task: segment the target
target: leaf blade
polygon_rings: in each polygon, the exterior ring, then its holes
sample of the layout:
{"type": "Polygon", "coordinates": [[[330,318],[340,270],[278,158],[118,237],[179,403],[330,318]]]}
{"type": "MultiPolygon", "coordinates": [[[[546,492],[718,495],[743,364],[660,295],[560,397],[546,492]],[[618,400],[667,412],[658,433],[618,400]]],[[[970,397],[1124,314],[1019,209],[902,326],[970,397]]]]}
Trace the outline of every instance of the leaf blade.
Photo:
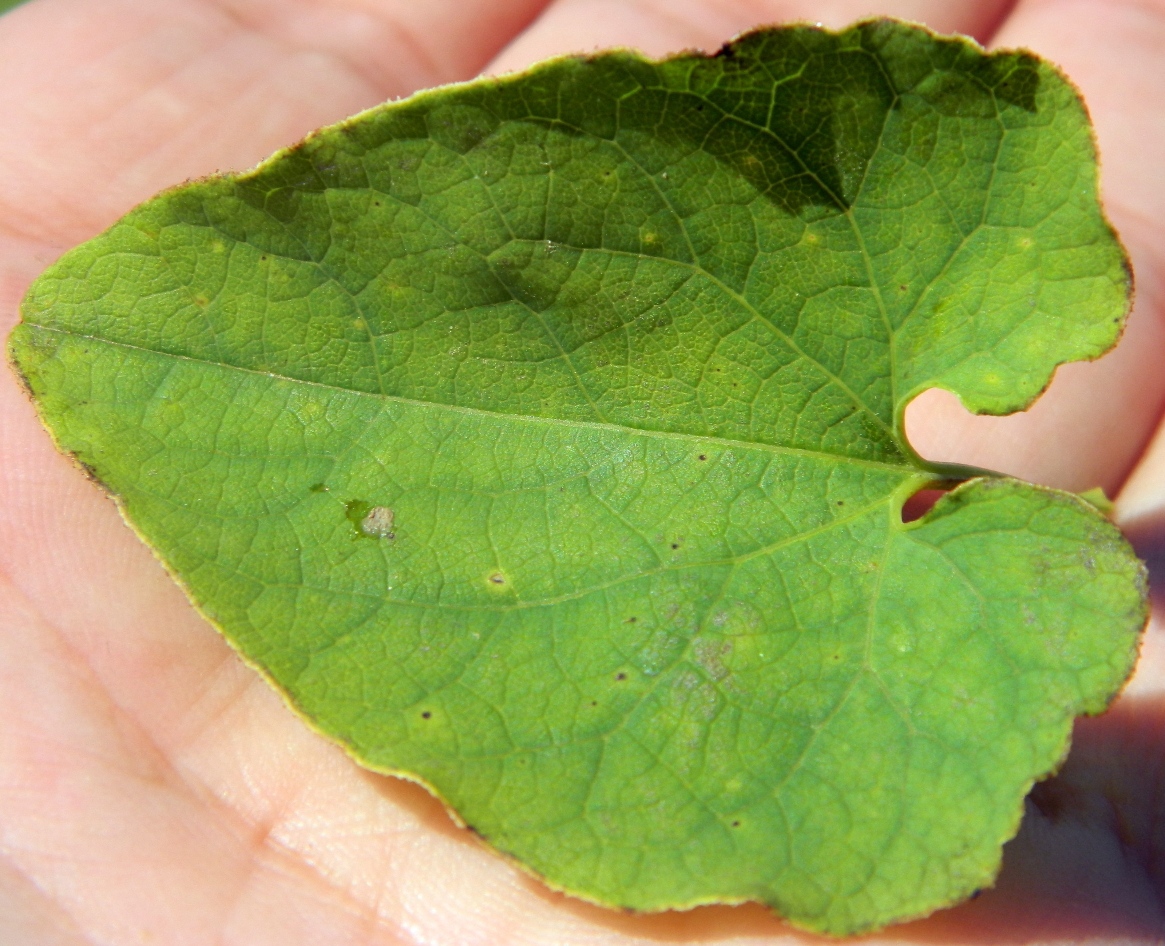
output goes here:
{"type": "Polygon", "coordinates": [[[1145,606],[1137,563],[1113,529],[1077,499],[1004,480],[963,485],[914,526],[900,523],[901,500],[941,473],[916,459],[901,433],[902,410],[918,388],[942,383],[982,410],[1027,404],[1061,359],[1095,355],[1118,334],[1128,288],[1122,253],[1095,202],[1095,160],[1079,100],[1053,70],[1026,54],[994,54],[883,21],[835,34],[800,27],[745,36],[716,59],[687,55],[652,64],[626,52],[551,62],[520,76],[453,87],[373,110],[239,176],[201,181],[161,196],[55,266],[30,292],[12,350],[59,443],[95,471],[205,613],[304,715],[368,765],[424,781],[493,843],[562,889],[602,902],[652,909],[759,898],[805,928],[847,933],[926,913],[990,882],[1028,786],[1060,761],[1073,715],[1101,710],[1130,671],[1145,606]],[[1070,200],[1025,198],[1032,161],[1047,153],[1069,162],[1070,200]],[[1040,681],[1017,723],[1016,694],[990,676],[1018,660],[1040,681]],[[1016,129],[1037,139],[1003,162],[1003,145],[1016,129]],[[931,638],[962,656],[949,673],[931,638]],[[993,765],[999,785],[980,785],[980,765],[993,765]]]}

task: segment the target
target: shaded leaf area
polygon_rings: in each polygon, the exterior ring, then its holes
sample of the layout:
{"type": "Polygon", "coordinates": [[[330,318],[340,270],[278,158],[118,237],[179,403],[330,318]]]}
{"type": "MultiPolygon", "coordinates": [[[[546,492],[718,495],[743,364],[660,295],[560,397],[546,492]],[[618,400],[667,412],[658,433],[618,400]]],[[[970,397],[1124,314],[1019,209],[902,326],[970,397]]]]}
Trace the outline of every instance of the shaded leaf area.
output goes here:
{"type": "Polygon", "coordinates": [[[1095,157],[1082,104],[1057,72],[1026,53],[993,54],[886,20],[835,33],[803,27],[754,32],[711,57],[688,54],[653,63],[627,51],[550,61],[522,74],[440,89],[351,118],[247,173],[188,184],[158,197],[52,267],[31,290],[11,350],[58,442],[96,474],[206,614],[315,726],[342,742],[365,765],[424,781],[486,839],[555,886],[599,902],[647,910],[759,899],[805,928],[843,934],[930,912],[991,882],[1031,784],[1059,764],[1075,714],[1100,712],[1130,671],[1145,613],[1142,571],[1123,539],[1087,501],[997,477],[966,481],[915,523],[903,524],[900,506],[917,489],[955,475],[917,459],[901,432],[905,403],[926,386],[947,386],[975,410],[1005,413],[1028,405],[1062,361],[1099,356],[1118,336],[1129,294],[1125,260],[1097,205],[1095,157]]]}

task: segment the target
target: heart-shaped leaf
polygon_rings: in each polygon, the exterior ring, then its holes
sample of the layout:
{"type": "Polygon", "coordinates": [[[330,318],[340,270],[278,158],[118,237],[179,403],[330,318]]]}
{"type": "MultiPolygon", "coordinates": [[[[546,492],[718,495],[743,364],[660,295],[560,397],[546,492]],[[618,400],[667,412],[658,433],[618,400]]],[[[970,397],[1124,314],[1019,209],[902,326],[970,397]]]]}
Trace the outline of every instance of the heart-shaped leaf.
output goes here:
{"type": "Polygon", "coordinates": [[[53,266],[29,293],[11,350],[59,444],[93,471],[205,613],[310,721],[370,767],[423,781],[486,839],[563,891],[641,910],[759,899],[804,928],[843,934],[926,913],[991,882],[1030,785],[1062,760],[1074,715],[1101,711],[1129,673],[1146,612],[1140,567],[1115,529],[1080,498],[995,477],[968,479],[918,522],[903,524],[901,503],[922,486],[959,475],[919,460],[902,434],[905,403],[928,386],[949,388],[973,411],[1003,413],[1029,405],[1061,362],[1100,355],[1119,335],[1130,289],[1124,257],[1097,204],[1095,154],[1083,105],[1063,77],[1028,53],[995,53],[886,20],[835,33],[804,27],[754,32],[710,58],[690,53],[654,63],[628,51],[554,60],[517,75],[453,86],[380,107],[320,133],[250,172],[194,182],[159,196],[53,266]]]}

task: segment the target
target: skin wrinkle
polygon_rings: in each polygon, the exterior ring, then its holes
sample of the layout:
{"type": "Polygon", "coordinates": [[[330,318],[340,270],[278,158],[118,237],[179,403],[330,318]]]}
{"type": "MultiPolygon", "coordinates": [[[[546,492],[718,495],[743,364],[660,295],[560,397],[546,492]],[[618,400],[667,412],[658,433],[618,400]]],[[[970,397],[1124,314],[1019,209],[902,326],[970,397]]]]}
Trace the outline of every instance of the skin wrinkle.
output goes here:
{"type": "MultiPolygon", "coordinates": [[[[206,810],[208,817],[220,825],[251,852],[251,857],[242,858],[243,878],[225,887],[232,892],[219,927],[225,929],[231,916],[242,904],[249,884],[269,873],[290,877],[303,873],[304,867],[314,870],[306,859],[299,858],[294,867],[286,861],[290,854],[300,853],[288,849],[276,840],[284,818],[278,810],[266,817],[248,822],[240,819],[238,809],[225,804],[216,792],[189,771],[184,771],[169,761],[169,754],[114,701],[111,694],[102,689],[101,694],[108,702],[109,722],[117,729],[138,740],[144,741],[151,751],[148,768],[139,769],[148,760],[135,750],[125,757],[135,761],[121,773],[133,780],[168,794],[184,797],[189,803],[206,810]]],[[[71,660],[89,669],[87,664],[57,628],[52,627],[38,611],[33,611],[40,623],[53,633],[57,646],[65,651],[71,660]]],[[[373,926],[382,927],[385,918],[370,915],[370,909],[349,893],[345,893],[351,912],[373,926]]],[[[45,889],[35,876],[14,859],[12,865],[40,889],[45,889]]],[[[17,590],[4,577],[0,587],[0,595],[11,596],[17,590]]],[[[344,892],[330,879],[316,872],[320,878],[328,881],[337,892],[344,892]]],[[[4,845],[11,860],[13,854],[10,841],[4,845]]],[[[248,691],[260,681],[248,681],[248,691]]],[[[284,802],[289,807],[293,799],[284,802]]]]}
{"type": "MultiPolygon", "coordinates": [[[[122,100],[106,118],[93,119],[95,127],[107,129],[107,134],[122,135],[124,122],[114,120],[120,118],[129,119],[163,94],[170,80],[189,77],[196,82],[206,60],[232,48],[239,36],[231,31],[227,31],[180,63],[174,64],[159,77],[151,77],[151,85],[134,93],[133,98],[122,100]]],[[[172,146],[167,136],[159,136],[137,152],[132,165],[126,170],[118,170],[118,177],[123,178],[133,175],[135,170],[149,165],[151,157],[157,160],[172,146]]],[[[76,233],[76,226],[65,233],[51,233],[51,239],[60,248],[93,234],[113,222],[113,214],[104,217],[94,225],[86,226],[83,233],[76,233]]],[[[243,86],[248,91],[257,84],[263,84],[263,69],[256,66],[249,73],[243,86]]],[[[157,187],[153,182],[134,189],[136,198],[144,198],[157,187]]],[[[4,218],[20,220],[21,214],[7,205],[0,204],[4,218]]],[[[8,225],[9,232],[28,233],[30,227],[26,224],[8,225]]],[[[45,236],[41,232],[43,218],[37,217],[34,233],[43,240],[45,236]]],[[[246,60],[249,64],[256,58],[253,51],[248,50],[246,60]]],[[[235,100],[245,99],[246,95],[233,90],[235,100]]]]}
{"type": "MultiPolygon", "coordinates": [[[[497,29],[489,29],[451,36],[445,31],[436,32],[437,41],[427,40],[419,27],[417,11],[383,0],[296,0],[292,4],[265,0],[201,0],[227,14],[247,28],[277,39],[291,48],[316,49],[326,43],[330,53],[345,61],[351,70],[361,74],[384,97],[401,96],[416,89],[472,78],[497,50],[486,49],[497,29]],[[404,51],[405,56],[382,54],[387,50],[404,51]],[[401,57],[410,63],[406,70],[397,65],[401,57]]],[[[546,5],[548,0],[524,0],[502,15],[511,30],[524,28],[546,5]]],[[[433,11],[456,9],[456,2],[431,3],[419,18],[430,18],[433,11]]],[[[502,45],[506,38],[499,35],[493,42],[502,45]]]]}
{"type": "MultiPolygon", "coordinates": [[[[141,767],[146,761],[139,753],[130,753],[129,758],[136,761],[137,765],[124,769],[122,774],[139,781],[162,788],[175,788],[164,777],[164,771],[160,770],[153,777],[141,767]]],[[[66,652],[73,662],[89,668],[82,656],[75,651],[58,629],[52,627],[38,610],[32,610],[31,614],[35,616],[45,628],[53,633],[57,647],[66,652]]],[[[4,593],[6,599],[20,594],[6,576],[2,576],[3,582],[0,586],[0,593],[4,593]]],[[[109,704],[107,708],[109,717],[119,717],[124,715],[124,711],[103,692],[109,704]]],[[[124,729],[127,735],[131,733],[140,734],[128,719],[117,719],[115,729],[124,729]]],[[[157,761],[164,756],[147,738],[146,742],[156,751],[157,761]]],[[[31,606],[31,602],[26,599],[20,602],[27,608],[31,606]]],[[[11,841],[4,846],[11,851],[11,841]]],[[[95,761],[99,758],[94,756],[95,761]]]]}
{"type": "MultiPolygon", "coordinates": [[[[319,52],[314,47],[287,36],[288,30],[280,30],[279,25],[249,14],[239,0],[204,0],[207,6],[217,9],[238,29],[283,44],[288,52],[319,52]]],[[[392,34],[406,54],[405,59],[410,61],[408,71],[420,76],[431,77],[432,83],[422,79],[417,85],[436,84],[449,80],[433,55],[415,34],[402,23],[392,18],[386,18],[382,25],[375,18],[369,17],[372,26],[381,25],[392,34]]],[[[372,63],[365,63],[343,49],[329,49],[326,53],[346,69],[363,79],[369,88],[388,96],[393,88],[409,84],[401,77],[385,71],[378,73],[372,63]]]]}
{"type": "Polygon", "coordinates": [[[586,52],[601,46],[629,46],[642,49],[650,55],[661,55],[683,49],[716,49],[732,36],[755,26],[781,22],[821,22],[835,29],[860,18],[879,15],[897,15],[907,19],[924,20],[939,32],[961,32],[987,43],[1011,10],[1015,0],[981,0],[977,2],[934,4],[921,0],[882,4],[832,0],[629,0],[557,0],[525,35],[519,37],[485,71],[491,75],[523,67],[543,57],[547,48],[562,52],[586,52]]]}
{"type": "MultiPolygon", "coordinates": [[[[1165,3],[1160,0],[1105,0],[1105,7],[1110,9],[1114,7],[1143,11],[1155,17],[1165,17],[1165,3]]],[[[1090,6],[1088,0],[1082,3],[1081,0],[1020,0],[1016,7],[1024,12],[1043,12],[1059,6],[1090,6]]]]}
{"type": "Polygon", "coordinates": [[[27,936],[20,940],[5,940],[16,944],[35,946],[97,946],[96,942],[83,934],[77,927],[75,920],[59,903],[53,901],[47,892],[29,875],[18,866],[0,839],[0,906],[5,908],[0,914],[0,937],[18,931],[37,934],[35,941],[27,936]],[[23,911],[13,901],[18,898],[23,901],[23,906],[30,908],[29,900],[34,900],[37,906],[23,911]],[[9,884],[13,879],[23,890],[15,890],[9,884]],[[29,915],[39,908],[37,916],[29,915]]]}
{"type": "MultiPolygon", "coordinates": [[[[370,81],[366,73],[369,67],[343,55],[341,49],[321,46],[317,36],[295,43],[283,35],[286,31],[255,23],[233,11],[229,0],[174,0],[163,17],[147,6],[129,45],[137,45],[144,53],[127,61],[124,44],[109,43],[97,60],[82,63],[88,73],[114,72],[147,80],[135,85],[132,97],[121,97],[103,119],[88,108],[84,117],[88,125],[125,138],[125,122],[109,123],[120,114],[128,121],[147,105],[146,135],[156,123],[165,96],[193,113],[194,121],[175,126],[180,137],[190,137],[192,127],[206,123],[218,105],[229,114],[259,97],[269,98],[270,76],[281,69],[296,83],[302,75],[317,75],[317,86],[347,86],[350,104],[279,135],[275,144],[288,145],[323,121],[332,121],[389,97],[405,95],[421,87],[473,76],[478,67],[461,63],[454,74],[447,66],[435,73],[419,67],[370,81]],[[189,52],[151,75],[151,64],[174,56],[172,49],[190,44],[192,36],[197,40],[189,52]],[[200,85],[219,93],[215,103],[192,98],[187,91],[200,85]],[[207,62],[221,61],[211,85],[202,78],[207,62]]],[[[160,135],[135,152],[131,164],[118,167],[113,172],[119,184],[134,175],[150,179],[132,190],[135,203],[174,180],[154,169],[170,160],[175,137],[160,135]]],[[[15,235],[35,234],[43,240],[43,212],[28,218],[0,193],[1,227],[15,235]]],[[[51,243],[61,249],[97,233],[124,211],[121,206],[79,231],[53,233],[51,243]]],[[[492,19],[520,28],[541,7],[541,0],[526,0],[492,19]]],[[[478,48],[481,62],[493,54],[487,31],[455,31],[453,37],[478,48]]],[[[388,16],[391,4],[381,3],[383,14],[375,19],[388,29],[397,23],[406,30],[405,17],[388,16]]],[[[120,8],[136,11],[142,0],[114,0],[120,8]]],[[[85,98],[97,97],[96,85],[84,90],[85,98]]],[[[72,24],[66,18],[65,43],[76,41],[67,30],[72,24]]],[[[261,144],[252,161],[272,149],[261,144]]],[[[199,153],[207,147],[199,140],[191,150],[199,153]]],[[[394,64],[398,57],[385,55],[380,61],[394,64]]],[[[386,39],[382,48],[391,48],[397,44],[386,39]]],[[[71,4],[59,3],[64,10],[72,12],[71,4]]],[[[133,130],[133,139],[140,139],[143,133],[133,130]]],[[[43,175],[39,164],[33,173],[43,175]]]]}

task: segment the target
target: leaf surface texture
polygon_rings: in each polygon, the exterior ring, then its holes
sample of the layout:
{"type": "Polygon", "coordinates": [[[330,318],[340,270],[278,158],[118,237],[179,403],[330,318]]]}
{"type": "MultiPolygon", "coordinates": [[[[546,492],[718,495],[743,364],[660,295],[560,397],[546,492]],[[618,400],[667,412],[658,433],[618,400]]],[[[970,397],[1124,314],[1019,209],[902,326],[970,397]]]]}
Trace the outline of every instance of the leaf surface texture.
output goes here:
{"type": "Polygon", "coordinates": [[[316,725],[369,767],[422,780],[486,839],[561,890],[639,911],[760,899],[803,928],[846,934],[926,913],[991,882],[1030,785],[1060,763],[1075,714],[1101,711],[1130,672],[1146,610],[1140,567],[1115,529],[1086,501],[999,477],[969,479],[917,523],[902,524],[901,503],[919,488],[951,474],[920,461],[903,437],[904,405],[925,387],[947,387],[975,412],[1007,413],[1029,405],[1062,362],[1101,355],[1119,336],[1130,292],[1125,256],[1097,206],[1095,152],[1082,103],[1057,71],[1027,53],[996,53],[885,20],[834,33],[800,26],[750,33],[711,58],[689,53],[655,63],[628,51],[553,60],[520,74],[439,89],[356,116],[247,172],[188,184],[159,196],[53,266],[31,290],[11,350],[59,444],[93,470],[210,620],[316,725]]]}

